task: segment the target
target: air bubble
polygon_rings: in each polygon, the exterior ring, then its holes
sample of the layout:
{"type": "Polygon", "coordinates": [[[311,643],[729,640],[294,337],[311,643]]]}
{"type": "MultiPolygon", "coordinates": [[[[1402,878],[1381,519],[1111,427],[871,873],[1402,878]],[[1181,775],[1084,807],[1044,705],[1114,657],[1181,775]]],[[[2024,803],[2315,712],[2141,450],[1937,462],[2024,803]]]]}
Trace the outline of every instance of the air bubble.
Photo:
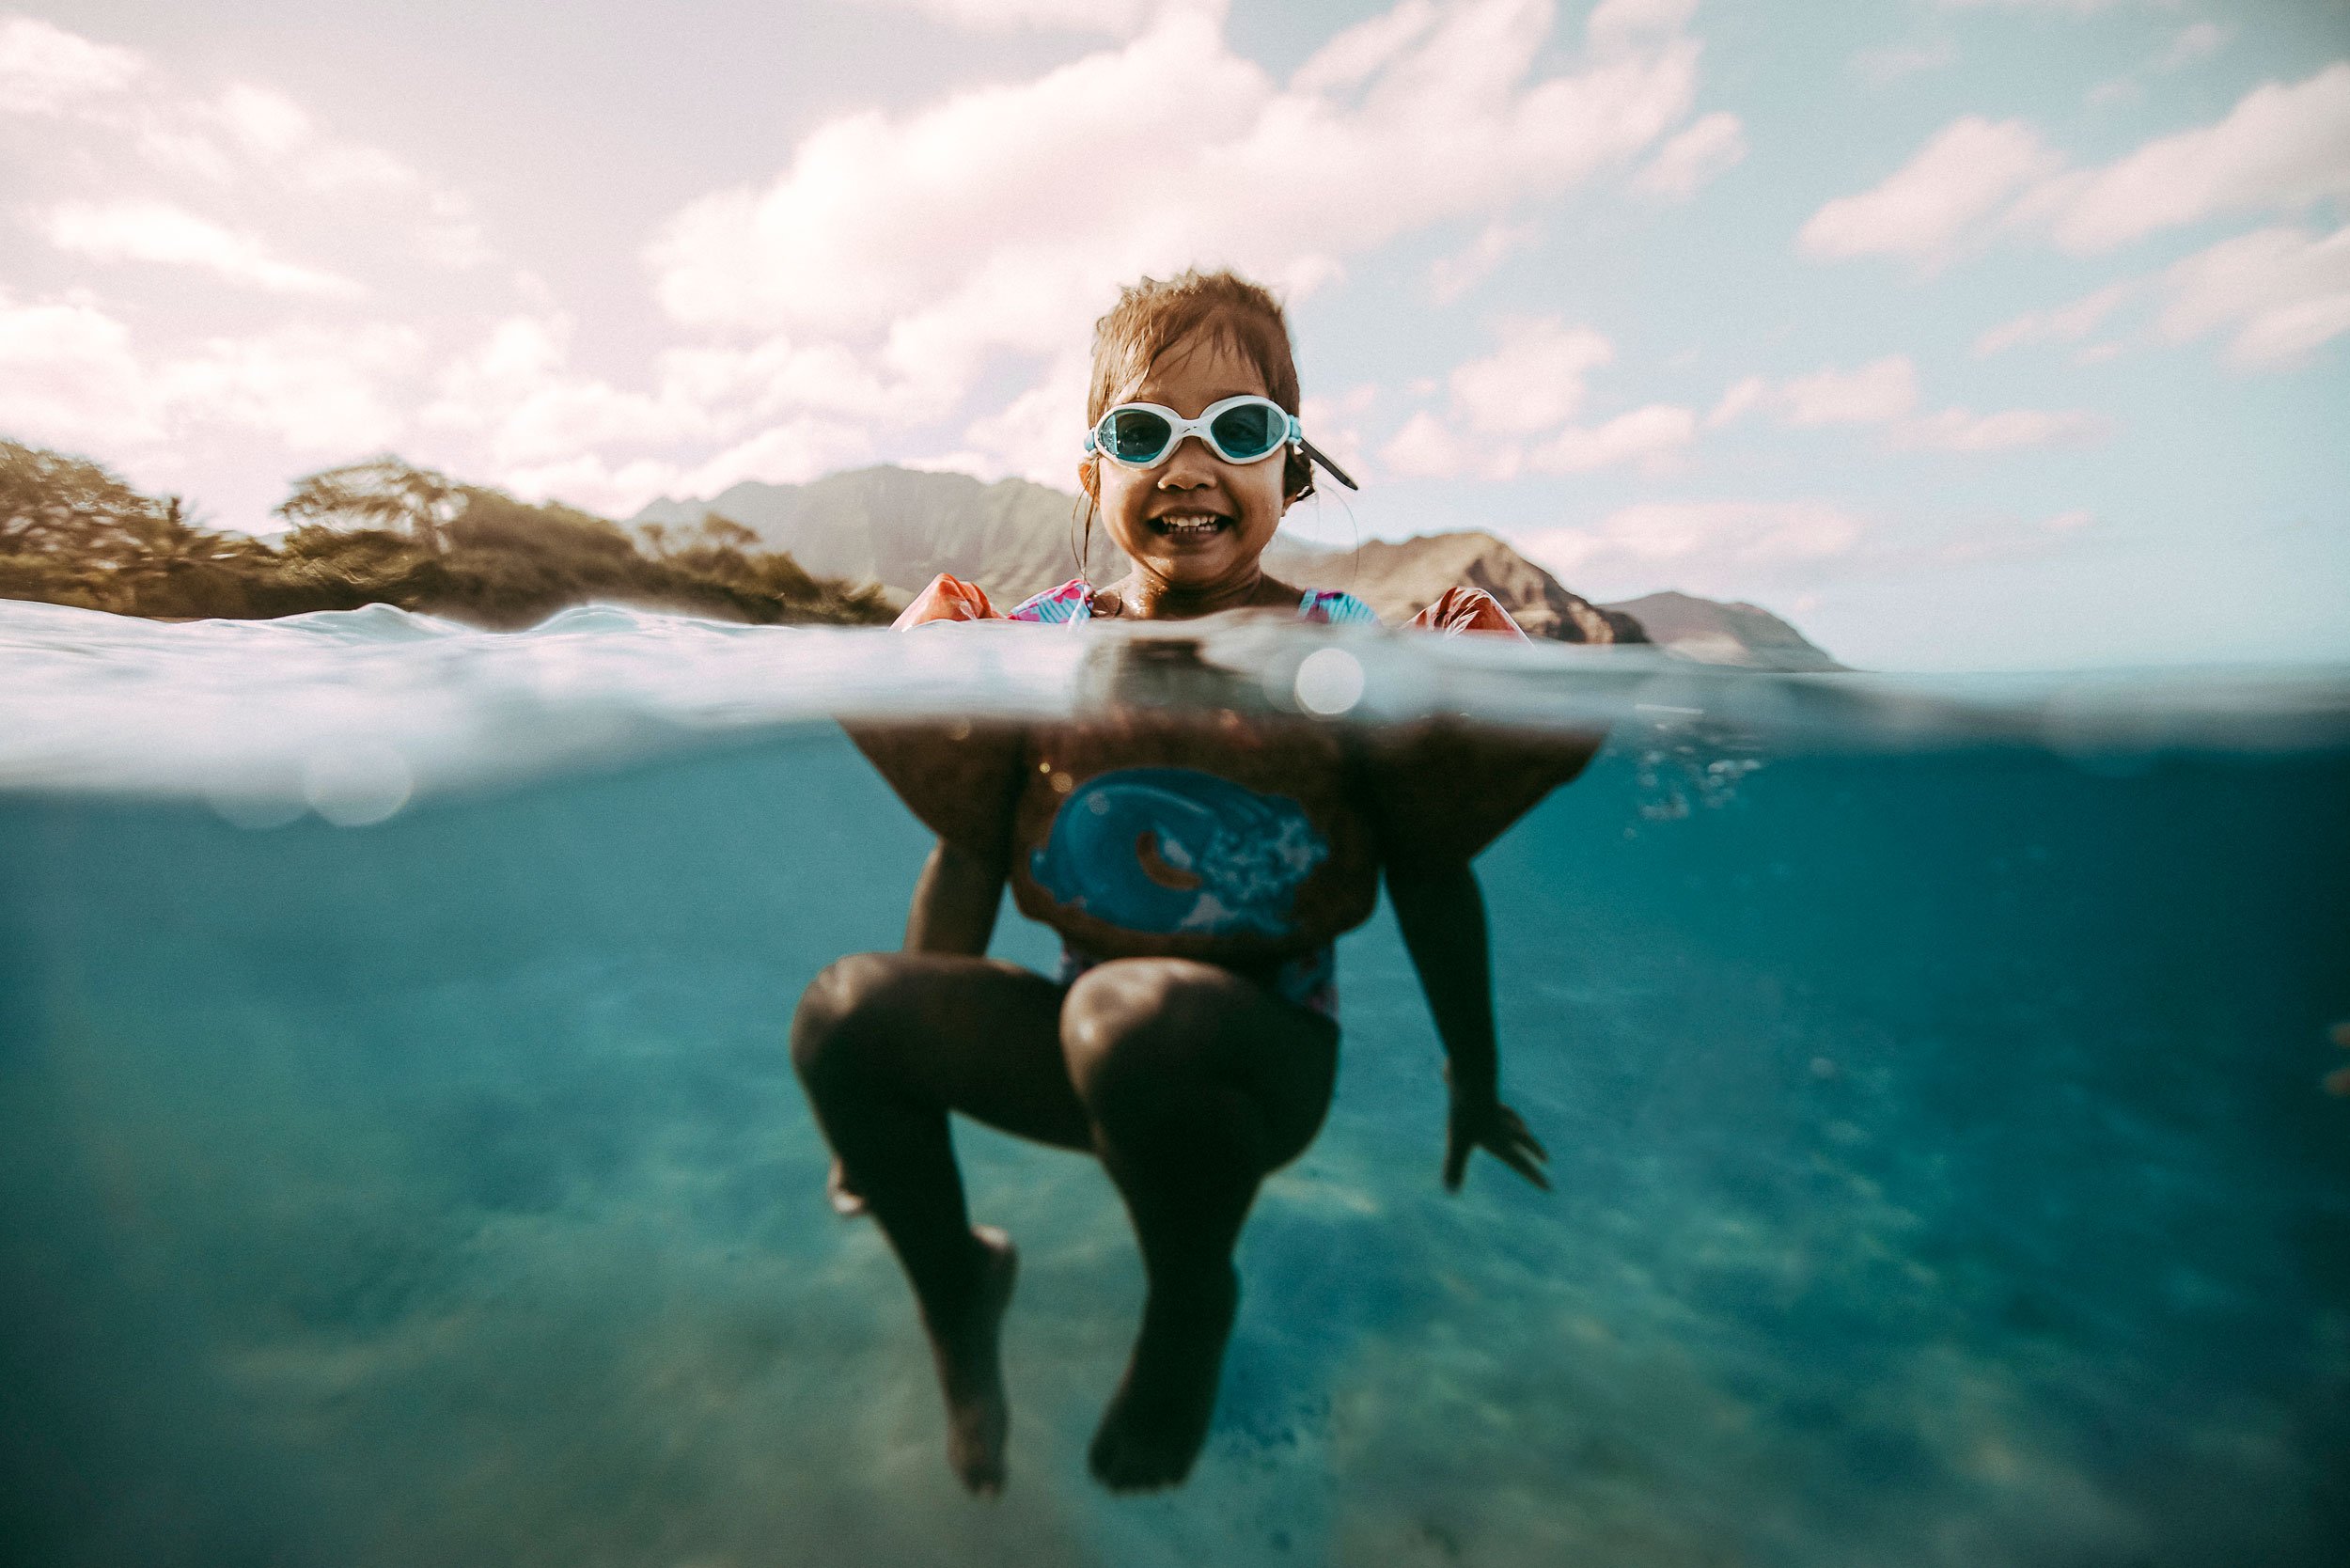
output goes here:
{"type": "Polygon", "coordinates": [[[404,759],[385,746],[366,743],[347,749],[312,754],[304,770],[304,793],[313,810],[329,823],[347,827],[368,826],[388,820],[407,803],[415,783],[404,759]]]}
{"type": "Polygon", "coordinates": [[[1344,650],[1331,648],[1315,651],[1301,662],[1294,679],[1294,692],[1299,705],[1308,711],[1326,717],[1347,713],[1359,702],[1365,691],[1365,674],[1358,661],[1344,650]]]}

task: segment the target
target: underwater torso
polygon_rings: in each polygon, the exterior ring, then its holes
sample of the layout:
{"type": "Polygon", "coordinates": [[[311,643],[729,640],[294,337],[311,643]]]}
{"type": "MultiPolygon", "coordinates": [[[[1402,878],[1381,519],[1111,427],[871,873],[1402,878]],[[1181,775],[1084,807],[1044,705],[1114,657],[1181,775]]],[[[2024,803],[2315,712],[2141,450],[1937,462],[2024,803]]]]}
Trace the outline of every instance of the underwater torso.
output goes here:
{"type": "MultiPolygon", "coordinates": [[[[1339,934],[1367,919],[1376,901],[1378,864],[1372,826],[1361,803],[1355,761],[1336,729],[1297,716],[1136,707],[1071,725],[1037,726],[1027,733],[1014,817],[1010,878],[1022,913],[1056,929],[1073,951],[1090,958],[1172,954],[1245,966],[1313,957],[1339,934]]],[[[1080,582],[1038,595],[1011,612],[1017,619],[1076,620],[1089,618],[1089,589],[1080,582]]],[[[1306,595],[1300,617],[1319,620],[1376,622],[1375,615],[1350,594],[1306,595]]]]}

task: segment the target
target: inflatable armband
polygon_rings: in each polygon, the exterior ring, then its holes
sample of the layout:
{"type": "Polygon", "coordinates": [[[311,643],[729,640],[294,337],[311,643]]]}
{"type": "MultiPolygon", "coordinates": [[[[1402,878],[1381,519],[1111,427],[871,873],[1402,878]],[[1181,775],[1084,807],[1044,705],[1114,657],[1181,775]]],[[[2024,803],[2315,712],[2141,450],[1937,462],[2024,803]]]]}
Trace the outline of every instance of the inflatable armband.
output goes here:
{"type": "MultiPolygon", "coordinates": [[[[842,725],[852,740],[915,815],[944,840],[987,857],[1001,852],[1019,779],[1023,733],[1017,726],[978,724],[960,719],[842,725]]],[[[911,601],[892,625],[901,631],[932,621],[1002,619],[980,588],[942,573],[911,601]]]]}
{"type": "MultiPolygon", "coordinates": [[[[1470,860],[1556,788],[1576,777],[1604,741],[1604,735],[1512,730],[1449,718],[1371,734],[1366,746],[1368,793],[1380,828],[1382,859],[1408,870],[1440,870],[1470,860]]],[[[1450,587],[1410,622],[1407,628],[1442,635],[1497,635],[1528,640],[1528,635],[1491,594],[1478,588],[1450,587]]]]}

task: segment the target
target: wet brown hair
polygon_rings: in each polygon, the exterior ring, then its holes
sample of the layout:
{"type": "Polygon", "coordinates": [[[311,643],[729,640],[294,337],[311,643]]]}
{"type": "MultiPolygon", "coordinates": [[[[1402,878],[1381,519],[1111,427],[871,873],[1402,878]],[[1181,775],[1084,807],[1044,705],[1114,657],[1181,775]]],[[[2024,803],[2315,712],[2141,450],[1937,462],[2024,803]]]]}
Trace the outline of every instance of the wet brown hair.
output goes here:
{"type": "MultiPolygon", "coordinates": [[[[1157,360],[1171,349],[1190,341],[1225,347],[1259,370],[1270,398],[1293,416],[1299,409],[1299,384],[1288,326],[1282,306],[1270,291],[1224,269],[1210,273],[1190,270],[1164,281],[1148,277],[1124,289],[1115,306],[1096,322],[1087,416],[1089,428],[1142,382],[1157,360]]],[[[1292,450],[1284,458],[1283,493],[1292,502],[1313,493],[1311,464],[1303,455],[1292,450]]]]}

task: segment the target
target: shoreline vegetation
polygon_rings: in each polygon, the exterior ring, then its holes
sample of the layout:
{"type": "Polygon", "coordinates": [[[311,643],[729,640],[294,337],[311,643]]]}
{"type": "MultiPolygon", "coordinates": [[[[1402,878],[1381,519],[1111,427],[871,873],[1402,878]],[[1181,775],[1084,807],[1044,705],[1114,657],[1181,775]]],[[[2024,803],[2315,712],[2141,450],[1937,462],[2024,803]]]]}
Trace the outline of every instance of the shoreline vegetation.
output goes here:
{"type": "MultiPolygon", "coordinates": [[[[1031,482],[881,465],[837,473],[801,485],[742,481],[710,501],[663,499],[619,522],[558,503],[531,503],[384,455],[305,476],[274,510],[288,531],[270,540],[212,529],[191,518],[180,496],[145,494],[95,461],[0,438],[0,599],[32,600],[156,619],[267,619],[382,603],[495,631],[528,629],[563,608],[600,600],[754,624],[884,625],[939,571],[977,583],[1005,605],[1066,580],[1073,571],[1116,572],[1119,558],[1101,529],[1080,530],[1076,496],[1031,482]]],[[[1284,582],[1355,592],[1391,624],[1403,622],[1453,584],[1484,588],[1537,638],[1580,644],[1645,644],[1700,663],[1753,669],[1825,672],[1847,668],[1787,621],[1759,606],[1666,590],[1618,604],[1592,603],[1493,534],[1472,530],[1360,541],[1350,551],[1277,540],[1264,562],[1284,582]]]]}
{"type": "Polygon", "coordinates": [[[382,603],[501,631],[526,628],[562,608],[592,600],[617,601],[752,623],[880,624],[895,614],[885,589],[810,574],[787,552],[760,548],[755,532],[714,513],[689,526],[643,525],[634,533],[611,521],[562,504],[529,504],[494,488],[462,483],[389,454],[304,477],[274,512],[290,525],[278,541],[210,529],[190,519],[180,497],[146,495],[94,461],[0,439],[0,596],[162,619],[264,619],[382,603]]]}

